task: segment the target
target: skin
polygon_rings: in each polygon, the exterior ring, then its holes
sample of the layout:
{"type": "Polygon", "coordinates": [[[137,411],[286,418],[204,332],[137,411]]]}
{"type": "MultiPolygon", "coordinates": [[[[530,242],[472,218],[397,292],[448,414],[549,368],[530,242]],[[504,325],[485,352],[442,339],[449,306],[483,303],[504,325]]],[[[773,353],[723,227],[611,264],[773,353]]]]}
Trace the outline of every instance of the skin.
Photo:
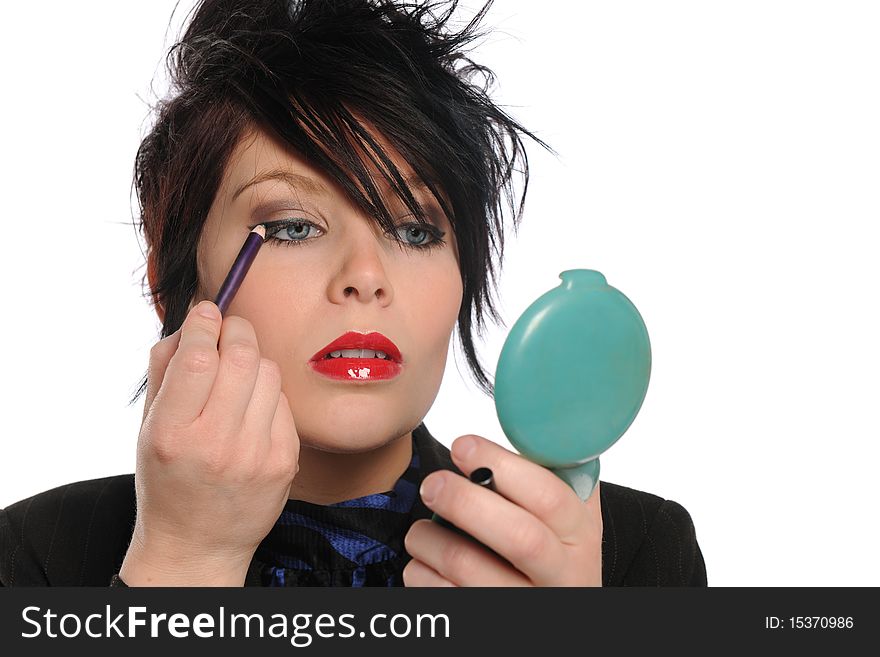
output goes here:
{"type": "Polygon", "coordinates": [[[405,539],[405,548],[413,558],[402,572],[405,586],[602,586],[602,564],[601,560],[602,524],[599,483],[586,502],[582,502],[569,486],[548,470],[480,436],[467,434],[453,441],[451,452],[455,465],[467,474],[480,467],[490,467],[498,493],[480,487],[452,471],[437,471],[424,478],[420,493],[427,506],[444,518],[469,534],[496,553],[429,520],[418,520],[411,527],[405,539]]]}
{"type": "MultiPolygon", "coordinates": [[[[292,247],[266,240],[225,315],[245,317],[254,327],[261,356],[280,365],[283,391],[287,395],[300,439],[299,471],[289,497],[318,504],[328,504],[389,490],[411,462],[411,432],[427,413],[437,395],[444,372],[449,343],[463,295],[453,229],[434,198],[425,191],[417,198],[434,204],[446,245],[427,251],[402,247],[359,209],[331,179],[292,150],[260,130],[244,137],[233,153],[203,231],[198,254],[200,288],[195,301],[214,298],[250,229],[256,223],[290,218],[305,219],[317,225],[291,235],[284,230],[279,237],[303,242],[292,247]],[[390,380],[367,383],[335,382],[312,371],[307,362],[320,349],[348,330],[381,332],[396,344],[404,360],[401,374],[390,380]],[[271,180],[249,186],[234,200],[236,190],[262,172],[280,168],[317,180],[331,191],[327,197],[293,188],[283,181],[271,180]],[[276,206],[270,210],[259,209],[268,203],[276,206]]],[[[391,211],[401,225],[414,219],[390,191],[385,195],[391,211]]],[[[413,170],[375,133],[405,176],[413,170]]],[[[397,235],[412,242],[427,241],[428,237],[408,235],[401,229],[397,235]]],[[[382,179],[373,171],[376,184],[382,179]]]]}
{"type": "MultiPolygon", "coordinates": [[[[435,208],[434,217],[447,245],[424,251],[403,247],[364,214],[333,181],[287,146],[256,129],[243,137],[232,155],[205,224],[198,251],[200,287],[191,307],[203,299],[213,299],[253,224],[293,217],[316,225],[293,234],[281,229],[280,238],[304,240],[292,247],[266,241],[225,315],[252,324],[261,357],[279,365],[282,395],[288,402],[300,443],[298,468],[288,497],[318,504],[328,504],[390,490],[411,460],[411,431],[427,414],[440,388],[449,344],[462,299],[459,259],[451,224],[428,191],[415,192],[420,201],[435,208]],[[315,352],[348,330],[382,332],[398,346],[404,359],[402,372],[392,380],[367,383],[334,382],[312,371],[307,362],[315,352]],[[262,172],[280,168],[321,182],[331,193],[323,197],[277,180],[260,181],[235,196],[236,190],[262,172]]],[[[453,461],[466,474],[483,465],[493,470],[498,493],[487,490],[448,470],[426,476],[420,492],[426,505],[494,550],[497,554],[426,519],[415,522],[404,540],[412,558],[403,573],[406,586],[518,586],[601,585],[601,517],[598,488],[585,504],[554,474],[483,437],[461,436],[452,444],[453,461]],[[445,484],[435,496],[430,493],[437,483],[445,484]]],[[[405,176],[413,172],[382,136],[371,130],[405,176]]],[[[401,224],[413,219],[389,189],[386,199],[401,224]]],[[[399,238],[416,242],[432,239],[399,231],[399,238]]]]}

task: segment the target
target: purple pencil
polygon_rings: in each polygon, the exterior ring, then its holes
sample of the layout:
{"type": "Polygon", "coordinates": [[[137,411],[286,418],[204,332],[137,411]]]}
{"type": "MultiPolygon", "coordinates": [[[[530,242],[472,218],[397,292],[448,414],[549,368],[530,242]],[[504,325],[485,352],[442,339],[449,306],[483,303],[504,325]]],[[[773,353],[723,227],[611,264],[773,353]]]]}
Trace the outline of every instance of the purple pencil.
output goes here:
{"type": "Polygon", "coordinates": [[[260,248],[265,239],[265,226],[257,225],[250,232],[229,271],[218,293],[214,302],[219,308],[222,315],[225,315],[227,308],[236,294],[260,248]]]}

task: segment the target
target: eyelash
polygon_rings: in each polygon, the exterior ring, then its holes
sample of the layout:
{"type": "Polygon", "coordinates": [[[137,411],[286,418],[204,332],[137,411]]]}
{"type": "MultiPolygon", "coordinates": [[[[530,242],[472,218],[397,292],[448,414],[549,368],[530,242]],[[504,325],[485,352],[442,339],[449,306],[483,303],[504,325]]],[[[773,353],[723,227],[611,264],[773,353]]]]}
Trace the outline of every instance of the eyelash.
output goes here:
{"type": "MultiPolygon", "coordinates": [[[[304,219],[277,220],[261,224],[266,228],[266,236],[265,241],[275,244],[281,243],[285,246],[294,246],[309,242],[312,239],[299,240],[279,239],[273,236],[290,226],[311,226],[321,231],[321,228],[312,222],[304,219]]],[[[416,228],[428,234],[432,241],[422,244],[403,243],[407,246],[417,250],[428,251],[435,248],[440,248],[447,243],[442,238],[446,233],[430,224],[418,222],[412,222],[396,226],[397,229],[416,228]]]]}

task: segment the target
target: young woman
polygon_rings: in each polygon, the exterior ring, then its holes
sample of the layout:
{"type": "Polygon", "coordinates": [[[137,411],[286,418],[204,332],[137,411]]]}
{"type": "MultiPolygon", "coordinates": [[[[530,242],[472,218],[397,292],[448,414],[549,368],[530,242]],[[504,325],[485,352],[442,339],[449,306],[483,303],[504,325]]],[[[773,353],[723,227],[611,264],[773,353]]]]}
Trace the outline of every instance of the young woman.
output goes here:
{"type": "Polygon", "coordinates": [[[673,501],[605,482],[585,502],[549,471],[477,435],[460,436],[447,451],[422,423],[438,392],[454,327],[478,385],[491,396],[493,387],[477,358],[471,332],[495,313],[489,287],[503,250],[503,199],[519,221],[510,183],[518,162],[528,184],[528,167],[519,133],[543,143],[497,107],[470,78],[490,72],[462,55],[491,0],[460,33],[445,29],[456,5],[408,5],[390,0],[203,0],[196,8],[182,40],[172,50],[174,93],[159,105],[156,123],[138,151],[135,169],[151,297],[164,327],[137,398],[146,392],[135,474],[69,484],[13,504],[0,513],[0,581],[4,585],[523,586],[706,585],[704,564],[688,511],[673,501]],[[268,237],[225,315],[212,302],[248,232],[263,224],[268,237]],[[481,488],[465,477],[479,466],[492,469],[497,491],[481,488]],[[435,511],[475,540],[430,520],[435,511]]]}

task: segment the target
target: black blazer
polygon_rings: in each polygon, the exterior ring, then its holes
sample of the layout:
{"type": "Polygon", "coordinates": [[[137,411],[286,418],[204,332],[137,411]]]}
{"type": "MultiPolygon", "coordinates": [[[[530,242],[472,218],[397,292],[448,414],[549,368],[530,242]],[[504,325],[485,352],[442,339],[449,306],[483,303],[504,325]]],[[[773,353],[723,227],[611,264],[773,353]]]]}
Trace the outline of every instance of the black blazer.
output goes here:
{"type": "MultiPolygon", "coordinates": [[[[134,474],[125,474],[67,484],[29,497],[0,510],[0,586],[108,586],[113,575],[119,571],[131,538],[136,514],[134,474]]],[[[680,504],[648,493],[601,481],[600,494],[603,522],[602,566],[604,586],[707,586],[706,569],[690,515],[680,504]]],[[[438,469],[447,469],[462,474],[451,460],[449,449],[432,437],[422,423],[413,433],[421,459],[421,478],[438,469]]],[[[432,513],[417,495],[411,515],[410,525],[418,519],[431,517],[432,513]]],[[[260,586],[259,571],[252,561],[244,586],[260,586]]]]}

